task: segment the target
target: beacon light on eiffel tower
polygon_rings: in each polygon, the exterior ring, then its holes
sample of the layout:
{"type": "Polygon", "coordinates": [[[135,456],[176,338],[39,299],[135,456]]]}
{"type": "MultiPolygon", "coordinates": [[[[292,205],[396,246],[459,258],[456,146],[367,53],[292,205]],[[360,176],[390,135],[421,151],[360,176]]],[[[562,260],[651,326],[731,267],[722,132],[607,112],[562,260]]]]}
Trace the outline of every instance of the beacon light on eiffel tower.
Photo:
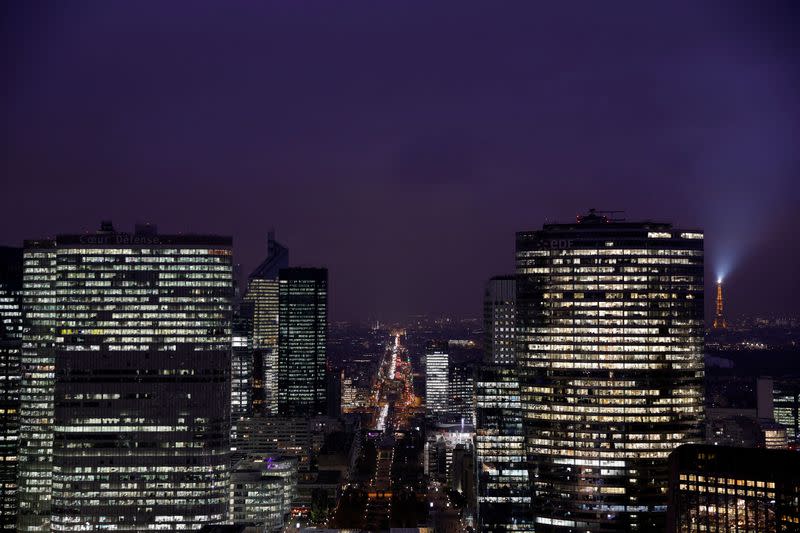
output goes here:
{"type": "Polygon", "coordinates": [[[723,294],[722,289],[722,279],[720,276],[717,280],[716,307],[716,313],[715,318],[713,324],[713,329],[727,329],[727,323],[724,316],[723,294]]]}

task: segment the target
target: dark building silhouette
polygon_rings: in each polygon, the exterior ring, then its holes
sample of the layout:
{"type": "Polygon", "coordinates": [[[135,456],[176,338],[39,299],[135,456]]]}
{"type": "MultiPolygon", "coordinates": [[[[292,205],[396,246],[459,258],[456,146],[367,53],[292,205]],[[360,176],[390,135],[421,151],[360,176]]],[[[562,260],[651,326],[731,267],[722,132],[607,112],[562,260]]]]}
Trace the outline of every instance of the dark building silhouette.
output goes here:
{"type": "Polygon", "coordinates": [[[343,371],[338,370],[335,370],[327,372],[327,416],[333,418],[339,418],[342,414],[342,381],[343,371]]]}
{"type": "Polygon", "coordinates": [[[17,479],[20,395],[20,383],[21,373],[20,364],[23,326],[22,305],[22,277],[23,257],[22,248],[0,247],[0,528],[12,531],[16,529],[18,508],[17,495],[17,479]]]}
{"type": "MultiPolygon", "coordinates": [[[[96,234],[59,235],[48,249],[35,242],[26,247],[25,277],[37,275],[46,275],[36,290],[52,290],[54,308],[49,311],[51,344],[47,347],[44,336],[37,342],[54,364],[53,423],[47,430],[52,437],[52,473],[49,493],[51,525],[53,530],[68,530],[80,527],[118,529],[188,529],[227,519],[229,479],[231,305],[233,292],[231,239],[227,237],[158,234],[153,227],[137,227],[135,234],[117,232],[106,222],[96,234]],[[53,253],[45,269],[34,255],[48,250],[53,253]]],[[[22,527],[31,527],[37,514],[20,520],[22,527]]],[[[23,405],[40,401],[36,395],[23,399],[23,405]]]]}
{"type": "Polygon", "coordinates": [[[800,531],[800,454],[791,451],[704,445],[683,445],[673,451],[670,458],[668,533],[721,532],[734,532],[771,533],[800,531]]]}
{"type": "Polygon", "coordinates": [[[289,268],[280,270],[279,276],[278,411],[281,416],[306,416],[327,414],[327,379],[326,375],[327,351],[328,274],[325,268],[289,268]]]}
{"type": "Polygon", "coordinates": [[[667,456],[678,445],[699,441],[703,410],[703,233],[677,229],[666,223],[617,221],[593,211],[570,224],[546,224],[541,231],[518,232],[516,250],[518,340],[517,353],[532,491],[532,507],[537,532],[663,530],[666,516],[667,456]]]}

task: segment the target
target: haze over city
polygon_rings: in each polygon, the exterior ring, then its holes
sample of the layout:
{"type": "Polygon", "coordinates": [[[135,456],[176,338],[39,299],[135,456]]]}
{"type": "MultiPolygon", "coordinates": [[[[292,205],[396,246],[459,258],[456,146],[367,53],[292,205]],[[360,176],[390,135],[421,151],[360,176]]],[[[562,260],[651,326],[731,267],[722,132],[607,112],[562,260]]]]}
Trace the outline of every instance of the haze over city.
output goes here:
{"type": "MultiPolygon", "coordinates": [[[[800,258],[794,237],[800,185],[797,149],[798,123],[797,9],[792,3],[636,2],[574,4],[449,2],[219,3],[25,2],[5,5],[1,22],[6,52],[1,64],[4,81],[3,208],[0,212],[0,243],[19,246],[24,238],[95,230],[100,219],[112,219],[120,230],[130,230],[135,222],[150,221],[166,232],[211,232],[234,236],[235,260],[247,274],[263,257],[269,228],[291,249],[294,264],[327,265],[331,274],[331,319],[395,319],[421,313],[479,316],[482,284],[491,275],[514,270],[514,232],[539,228],[544,221],[570,221],[590,208],[624,210],[627,220],[663,220],[706,231],[706,279],[725,275],[730,314],[793,312],[800,258]]],[[[707,316],[714,300],[707,292],[707,316]]]]}

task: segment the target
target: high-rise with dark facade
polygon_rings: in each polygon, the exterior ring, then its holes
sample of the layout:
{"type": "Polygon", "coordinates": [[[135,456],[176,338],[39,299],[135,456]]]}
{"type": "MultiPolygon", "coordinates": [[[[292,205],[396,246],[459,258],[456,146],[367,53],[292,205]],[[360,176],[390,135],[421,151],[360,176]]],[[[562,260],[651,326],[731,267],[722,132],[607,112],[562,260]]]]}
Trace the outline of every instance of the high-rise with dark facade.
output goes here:
{"type": "Polygon", "coordinates": [[[474,425],[475,421],[475,369],[473,365],[462,363],[457,363],[451,360],[448,366],[448,403],[447,408],[450,413],[459,417],[465,424],[474,425]]]}
{"type": "Polygon", "coordinates": [[[478,529],[485,532],[532,531],[530,516],[530,491],[518,374],[516,366],[516,281],[514,276],[495,276],[487,283],[484,296],[484,317],[485,345],[484,360],[478,371],[476,379],[476,435],[478,529]]]}
{"type": "Polygon", "coordinates": [[[17,497],[17,475],[20,395],[20,364],[23,326],[22,307],[22,273],[23,257],[21,248],[0,247],[0,529],[14,531],[16,526],[18,508],[17,497]]]}
{"type": "MultiPolygon", "coordinates": [[[[789,441],[795,448],[800,446],[800,377],[783,377],[768,380],[771,387],[771,399],[772,411],[775,421],[785,427],[789,441]]],[[[761,395],[761,389],[759,385],[758,393],[761,395]]]]}
{"type": "MultiPolygon", "coordinates": [[[[50,528],[56,532],[95,529],[124,530],[179,530],[227,520],[229,465],[231,311],[233,290],[231,239],[226,237],[158,234],[152,226],[137,227],[135,234],[116,232],[108,222],[95,234],[58,236],[48,248],[35,241],[26,248],[25,289],[33,311],[38,311],[32,297],[50,291],[52,308],[43,318],[41,331],[50,324],[50,346],[45,335],[26,339],[26,348],[51,362],[55,380],[53,422],[50,427],[40,423],[42,434],[32,444],[52,441],[51,487],[40,483],[42,498],[51,499],[50,528]]],[[[41,384],[23,374],[23,390],[29,388],[38,393],[22,398],[24,415],[46,404],[41,384]]],[[[42,513],[20,516],[21,529],[42,525],[42,513]]],[[[45,468],[30,468],[31,476],[21,475],[21,480],[32,479],[45,468]]]]}
{"type": "Polygon", "coordinates": [[[669,503],[667,533],[720,532],[775,533],[800,531],[800,454],[791,451],[706,445],[685,445],[674,450],[670,456],[669,503]]]}
{"type": "Polygon", "coordinates": [[[274,232],[270,232],[268,236],[267,257],[249,276],[244,300],[252,306],[252,347],[253,351],[252,408],[254,414],[275,415],[278,410],[278,373],[279,303],[279,271],[289,266],[289,250],[275,240],[274,232]]]}
{"type": "Polygon", "coordinates": [[[593,211],[570,224],[546,224],[541,231],[517,233],[516,257],[517,269],[518,357],[532,491],[532,508],[537,532],[564,531],[656,531],[664,528],[667,499],[667,457],[678,445],[699,441],[703,410],[703,233],[677,229],[666,223],[616,221],[593,211]]]}
{"type": "Polygon", "coordinates": [[[484,324],[486,352],[491,358],[489,362],[504,364],[515,364],[516,339],[515,335],[516,325],[516,280],[514,276],[495,276],[486,284],[484,299],[484,324]]]}
{"type": "Polygon", "coordinates": [[[323,415],[327,413],[327,382],[326,371],[327,357],[328,271],[323,268],[289,268],[279,270],[279,294],[278,385],[278,411],[281,416],[304,416],[323,415]]]}
{"type": "Polygon", "coordinates": [[[478,527],[479,531],[490,532],[517,531],[533,531],[530,519],[530,490],[525,448],[525,442],[519,386],[516,369],[513,365],[485,364],[480,368],[476,384],[476,402],[477,408],[476,435],[478,527]]]}

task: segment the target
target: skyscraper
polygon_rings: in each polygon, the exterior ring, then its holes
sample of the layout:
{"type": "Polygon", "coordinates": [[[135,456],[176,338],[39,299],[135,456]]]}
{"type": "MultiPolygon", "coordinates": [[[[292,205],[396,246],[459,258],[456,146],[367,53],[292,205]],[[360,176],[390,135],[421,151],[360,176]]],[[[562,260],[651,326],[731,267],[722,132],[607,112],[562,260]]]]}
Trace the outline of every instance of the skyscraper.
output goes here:
{"type": "Polygon", "coordinates": [[[429,414],[438,415],[448,413],[449,386],[449,358],[446,344],[435,342],[430,342],[426,345],[425,356],[425,369],[426,373],[425,380],[425,401],[426,409],[429,414]]]}
{"type": "Polygon", "coordinates": [[[16,529],[18,507],[17,498],[17,481],[20,392],[20,365],[23,321],[22,316],[22,248],[0,247],[0,529],[12,531],[16,529]]]}
{"type": "Polygon", "coordinates": [[[664,529],[669,452],[681,444],[699,441],[703,409],[703,233],[678,229],[664,223],[616,221],[592,211],[571,224],[547,224],[540,231],[517,233],[517,268],[518,356],[532,487],[532,507],[537,531],[653,531],[664,529]]]}
{"type": "Polygon", "coordinates": [[[233,334],[232,341],[231,394],[231,409],[232,429],[235,430],[235,422],[245,417],[252,415],[252,389],[254,360],[253,353],[253,301],[244,301],[239,303],[234,311],[232,327],[233,334]]]}
{"type": "Polygon", "coordinates": [[[516,361],[516,281],[514,276],[495,276],[487,283],[484,298],[484,329],[486,333],[484,361],[479,370],[476,381],[476,435],[478,530],[486,532],[519,531],[533,531],[533,526],[530,517],[530,488],[526,457],[520,389],[516,361]]]}
{"type": "Polygon", "coordinates": [[[485,288],[484,303],[484,320],[485,342],[487,353],[491,355],[490,362],[502,364],[513,364],[516,360],[515,356],[516,344],[515,334],[516,324],[516,281],[514,276],[497,276],[490,279],[485,288]]]}
{"type": "Polygon", "coordinates": [[[56,321],[55,273],[56,243],[50,240],[25,241],[23,256],[23,338],[21,356],[19,450],[18,500],[19,504],[18,529],[22,531],[49,531],[51,506],[54,388],[55,384],[53,331],[56,321]]]}
{"type": "MultiPolygon", "coordinates": [[[[25,281],[39,273],[51,282],[54,310],[50,315],[52,345],[38,344],[55,365],[54,421],[49,431],[52,441],[52,530],[59,531],[94,529],[182,529],[226,520],[228,504],[229,458],[231,305],[232,301],[231,238],[212,236],[160,235],[150,226],[138,227],[134,234],[117,232],[106,222],[97,234],[59,235],[49,250],[53,257],[47,268],[34,259],[43,249],[35,243],[26,250],[25,281]]],[[[36,287],[27,283],[25,290],[47,290],[46,282],[36,287]]],[[[36,395],[23,399],[23,404],[40,401],[36,395]]]]}
{"type": "Polygon", "coordinates": [[[458,415],[465,424],[473,425],[475,421],[475,370],[473,365],[466,363],[457,363],[450,361],[448,367],[448,411],[452,414],[458,415]]]}
{"type": "Polygon", "coordinates": [[[280,416],[298,416],[323,415],[327,413],[327,380],[326,373],[327,351],[327,326],[328,274],[325,268],[289,268],[280,270],[279,277],[278,403],[278,408],[280,416]]]}
{"type": "Polygon", "coordinates": [[[252,401],[254,414],[277,414],[278,404],[278,347],[279,329],[278,325],[279,315],[279,271],[289,266],[289,250],[275,240],[274,232],[270,231],[268,235],[267,257],[249,276],[245,300],[252,305],[253,378],[252,387],[252,401]]]}
{"type": "Polygon", "coordinates": [[[516,369],[513,365],[490,364],[481,366],[476,384],[476,400],[477,408],[476,437],[478,525],[479,531],[491,532],[514,531],[533,531],[530,519],[530,490],[525,448],[525,443],[519,385],[516,369]]]}

